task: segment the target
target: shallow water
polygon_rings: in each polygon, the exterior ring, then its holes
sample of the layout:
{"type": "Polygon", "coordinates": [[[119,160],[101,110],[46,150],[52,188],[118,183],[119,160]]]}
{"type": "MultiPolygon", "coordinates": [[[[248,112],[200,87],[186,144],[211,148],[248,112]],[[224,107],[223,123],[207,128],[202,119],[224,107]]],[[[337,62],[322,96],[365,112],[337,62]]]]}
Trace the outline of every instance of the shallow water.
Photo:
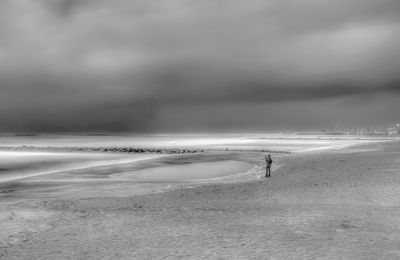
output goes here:
{"type": "Polygon", "coordinates": [[[211,179],[224,177],[239,174],[248,170],[253,166],[249,163],[240,161],[228,160],[216,162],[204,162],[176,165],[171,165],[158,167],[154,167],[136,171],[119,174],[115,177],[119,179],[142,180],[175,181],[187,181],[211,179]]]}
{"type": "Polygon", "coordinates": [[[13,181],[46,175],[56,175],[63,172],[81,170],[105,166],[113,166],[125,163],[133,163],[139,161],[151,159],[159,157],[163,155],[148,155],[136,154],[132,155],[118,154],[84,153],[73,152],[69,153],[64,153],[54,152],[50,153],[36,152],[6,152],[2,151],[0,154],[0,183],[13,181]]]}

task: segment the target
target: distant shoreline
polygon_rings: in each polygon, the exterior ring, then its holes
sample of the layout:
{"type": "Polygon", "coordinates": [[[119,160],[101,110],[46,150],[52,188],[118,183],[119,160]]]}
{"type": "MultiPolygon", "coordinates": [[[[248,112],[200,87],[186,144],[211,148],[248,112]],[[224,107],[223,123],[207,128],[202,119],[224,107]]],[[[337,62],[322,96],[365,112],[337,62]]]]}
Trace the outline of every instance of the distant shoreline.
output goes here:
{"type": "Polygon", "coordinates": [[[103,152],[126,153],[147,153],[170,154],[193,153],[205,152],[201,149],[173,149],[165,148],[161,149],[151,148],[144,148],[122,147],[57,147],[51,146],[47,147],[31,146],[6,146],[4,147],[0,147],[0,151],[38,151],[61,152],[103,152]]]}
{"type": "Polygon", "coordinates": [[[290,154],[294,153],[289,151],[285,151],[262,149],[239,149],[235,148],[215,149],[204,149],[164,148],[156,149],[158,148],[128,147],[58,147],[50,146],[46,147],[32,146],[3,146],[5,147],[0,147],[0,151],[38,151],[61,152],[101,152],[124,153],[146,153],[169,154],[178,154],[197,153],[201,153],[207,151],[217,151],[240,152],[254,152],[271,153],[290,154]]]}

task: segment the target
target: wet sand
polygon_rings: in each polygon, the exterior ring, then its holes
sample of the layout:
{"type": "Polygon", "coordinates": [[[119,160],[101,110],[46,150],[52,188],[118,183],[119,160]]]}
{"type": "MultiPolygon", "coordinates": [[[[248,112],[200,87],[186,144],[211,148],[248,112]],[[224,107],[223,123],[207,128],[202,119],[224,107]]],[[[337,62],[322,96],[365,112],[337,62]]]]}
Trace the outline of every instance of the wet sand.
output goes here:
{"type": "MultiPolygon", "coordinates": [[[[272,172],[272,177],[234,182],[225,182],[187,186],[167,192],[139,195],[127,191],[113,197],[113,190],[101,196],[102,187],[92,190],[91,196],[84,196],[84,190],[74,196],[49,196],[53,191],[56,195],[60,188],[41,182],[36,183],[50,188],[26,189],[2,194],[2,209],[0,216],[3,230],[7,231],[8,237],[1,237],[0,257],[4,259],[175,259],[267,259],[311,259],[315,258],[334,259],[399,259],[400,252],[400,141],[368,144],[360,146],[277,157],[275,161],[280,167],[272,172]],[[27,196],[27,192],[32,192],[31,197],[27,196]]],[[[263,157],[253,162],[259,166],[254,174],[260,177],[265,173],[261,166],[263,157]]],[[[241,155],[243,157],[254,158],[255,154],[241,155]]],[[[120,189],[127,186],[114,186],[120,189]]]]}

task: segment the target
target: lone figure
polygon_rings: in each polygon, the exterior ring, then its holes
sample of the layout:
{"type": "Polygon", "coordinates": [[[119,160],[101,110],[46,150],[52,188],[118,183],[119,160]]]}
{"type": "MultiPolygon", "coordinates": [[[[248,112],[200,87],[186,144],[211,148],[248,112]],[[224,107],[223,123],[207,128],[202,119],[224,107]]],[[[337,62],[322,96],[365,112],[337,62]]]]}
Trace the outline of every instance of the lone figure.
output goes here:
{"type": "Polygon", "coordinates": [[[271,166],[273,161],[272,160],[271,155],[269,155],[267,156],[269,157],[265,156],[266,166],[266,176],[264,177],[270,177],[271,171],[271,166]]]}

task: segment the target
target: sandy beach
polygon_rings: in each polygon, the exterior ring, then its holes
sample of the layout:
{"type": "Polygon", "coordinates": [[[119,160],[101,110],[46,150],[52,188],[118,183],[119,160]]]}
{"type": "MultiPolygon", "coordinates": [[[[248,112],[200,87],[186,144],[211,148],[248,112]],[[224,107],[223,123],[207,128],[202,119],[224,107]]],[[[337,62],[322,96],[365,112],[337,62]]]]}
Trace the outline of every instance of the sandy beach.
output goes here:
{"type": "Polygon", "coordinates": [[[71,180],[72,173],[30,177],[28,181],[20,181],[0,184],[1,198],[0,218],[1,222],[0,259],[273,259],[400,259],[400,174],[400,141],[359,144],[355,146],[341,146],[336,149],[315,149],[293,154],[273,154],[274,166],[271,178],[264,178],[263,154],[252,152],[216,152],[193,155],[172,155],[156,158],[158,167],[135,166],[133,170],[123,163],[119,172],[108,177],[106,181],[97,176],[107,174],[107,168],[79,169],[72,171],[77,180],[71,180]],[[204,178],[194,177],[182,179],[186,171],[194,172],[195,176],[209,170],[211,175],[204,178]],[[221,170],[213,175],[211,170],[219,167],[232,171],[239,168],[238,174],[232,176],[221,170]],[[200,168],[190,168],[193,162],[199,163],[212,162],[211,166],[202,163],[200,168]],[[160,180],[159,170],[173,173],[160,180]],[[97,182],[89,178],[91,174],[96,174],[97,182]],[[188,168],[175,168],[181,164],[188,168]],[[89,179],[82,177],[83,171],[89,179]]]}

